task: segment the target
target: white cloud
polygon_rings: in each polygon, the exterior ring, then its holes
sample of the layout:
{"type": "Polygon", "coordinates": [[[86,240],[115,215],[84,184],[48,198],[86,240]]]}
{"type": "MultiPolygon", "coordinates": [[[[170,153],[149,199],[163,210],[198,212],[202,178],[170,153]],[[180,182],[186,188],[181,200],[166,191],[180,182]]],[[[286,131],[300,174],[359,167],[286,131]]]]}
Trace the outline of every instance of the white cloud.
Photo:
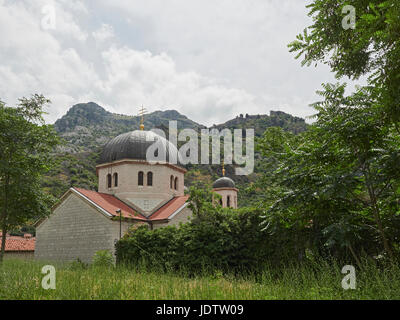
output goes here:
{"type": "Polygon", "coordinates": [[[92,33],[92,35],[97,42],[102,42],[113,37],[114,36],[113,27],[107,24],[102,24],[100,28],[92,33]]]}
{"type": "MultiPolygon", "coordinates": [[[[57,7],[57,29],[49,32],[40,28],[40,15],[31,14],[31,7],[20,3],[0,8],[0,29],[7,41],[0,44],[0,57],[2,62],[0,66],[0,97],[12,105],[19,97],[38,92],[45,94],[54,102],[47,119],[52,122],[57,119],[74,103],[89,101],[96,101],[114,111],[119,113],[136,114],[139,105],[144,104],[150,109],[176,109],[197,121],[210,124],[219,122],[231,114],[240,113],[244,106],[255,108],[254,97],[243,90],[226,87],[212,79],[202,76],[198,72],[178,71],[174,60],[165,53],[155,55],[148,51],[140,51],[124,46],[113,45],[98,53],[96,65],[81,54],[78,45],[74,48],[67,45],[66,38],[73,38],[78,43],[87,42],[86,31],[81,29],[64,7],[57,7]],[[11,37],[7,29],[15,30],[11,37]]],[[[92,33],[96,41],[104,41],[113,36],[112,27],[103,23],[100,28],[92,33]]]]}
{"type": "Polygon", "coordinates": [[[176,109],[195,121],[210,125],[223,122],[241,113],[259,114],[279,109],[303,117],[313,112],[307,105],[318,99],[314,93],[321,83],[334,80],[327,68],[311,69],[301,68],[299,61],[295,61],[286,46],[309,22],[306,18],[305,2],[295,0],[254,1],[236,0],[211,1],[177,0],[163,1],[159,0],[107,1],[85,2],[77,0],[38,0],[34,2],[28,0],[0,1],[0,99],[12,105],[19,97],[41,92],[51,98],[54,103],[47,118],[51,123],[63,115],[72,104],[81,102],[94,101],[115,112],[136,115],[138,107],[143,104],[151,111],[158,109],[176,109]],[[53,31],[41,29],[42,9],[44,5],[54,5],[56,14],[56,27],[53,31]]]}
{"type": "MultiPolygon", "coordinates": [[[[280,108],[299,116],[303,116],[313,113],[308,105],[318,99],[315,93],[322,82],[335,81],[327,67],[321,66],[317,69],[300,67],[300,61],[295,60],[293,55],[288,52],[287,44],[294,40],[297,33],[301,32],[311,21],[307,16],[306,4],[311,1],[285,0],[254,0],[250,1],[240,0],[205,0],[201,1],[191,0],[172,0],[167,3],[162,0],[149,0],[145,2],[138,0],[127,1],[121,0],[108,1],[100,0],[105,7],[129,21],[129,29],[134,30],[146,31],[146,38],[138,40],[154,53],[165,52],[176,62],[178,71],[192,71],[214,79],[226,87],[239,88],[256,98],[257,104],[242,106],[251,113],[266,113],[270,110],[280,108]]],[[[137,45],[138,39],[132,36],[132,45],[137,45]]]]}
{"type": "Polygon", "coordinates": [[[64,7],[70,10],[75,14],[82,14],[87,16],[89,13],[89,11],[83,2],[79,0],[58,0],[58,2],[61,2],[63,6],[64,7]]]}
{"type": "MultiPolygon", "coordinates": [[[[11,105],[16,103],[17,99],[22,96],[29,96],[34,93],[42,93],[50,97],[71,97],[61,101],[77,101],[79,97],[79,91],[96,78],[96,74],[90,64],[82,60],[76,49],[62,45],[66,34],[77,41],[83,40],[80,35],[84,34],[72,20],[68,20],[71,15],[67,14],[58,7],[57,14],[57,26],[63,28],[49,32],[41,29],[41,4],[36,2],[37,6],[31,6],[18,2],[0,7],[0,37],[4,40],[0,44],[0,98],[11,105]]],[[[49,119],[53,120],[62,113],[52,109],[49,119]]],[[[64,111],[68,108],[67,104],[62,106],[56,101],[56,109],[60,108],[64,111]]]]}
{"type": "Polygon", "coordinates": [[[118,48],[114,47],[102,53],[106,67],[107,78],[101,82],[102,88],[106,94],[103,99],[110,105],[114,101],[118,107],[118,112],[129,114],[137,114],[137,109],[142,103],[148,106],[164,109],[168,108],[175,109],[191,116],[193,120],[210,123],[217,122],[227,114],[240,113],[244,106],[255,107],[254,97],[243,90],[228,88],[217,84],[212,80],[193,72],[178,72],[173,60],[167,54],[154,55],[149,52],[142,52],[126,48],[118,48]]]}

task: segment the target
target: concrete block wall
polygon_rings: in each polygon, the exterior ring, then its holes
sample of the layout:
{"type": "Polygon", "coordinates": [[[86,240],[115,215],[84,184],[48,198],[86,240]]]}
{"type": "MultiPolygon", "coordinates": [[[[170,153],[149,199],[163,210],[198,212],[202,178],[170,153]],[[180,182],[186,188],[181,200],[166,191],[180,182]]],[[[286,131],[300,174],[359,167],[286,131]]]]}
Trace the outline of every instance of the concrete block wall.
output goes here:
{"type": "Polygon", "coordinates": [[[167,222],[161,223],[154,223],[153,225],[153,229],[161,228],[161,227],[174,225],[179,226],[180,223],[183,223],[188,222],[192,215],[192,212],[187,206],[184,208],[171,219],[166,223],[167,222]]]}
{"type": "MultiPolygon", "coordinates": [[[[50,217],[39,225],[36,231],[36,238],[35,259],[50,261],[72,261],[79,258],[82,262],[90,263],[95,253],[100,250],[109,250],[114,254],[114,249],[115,241],[119,239],[119,222],[111,220],[78,196],[71,193],[54,211],[50,217]]],[[[123,234],[128,228],[130,223],[123,222],[123,234]]]]}

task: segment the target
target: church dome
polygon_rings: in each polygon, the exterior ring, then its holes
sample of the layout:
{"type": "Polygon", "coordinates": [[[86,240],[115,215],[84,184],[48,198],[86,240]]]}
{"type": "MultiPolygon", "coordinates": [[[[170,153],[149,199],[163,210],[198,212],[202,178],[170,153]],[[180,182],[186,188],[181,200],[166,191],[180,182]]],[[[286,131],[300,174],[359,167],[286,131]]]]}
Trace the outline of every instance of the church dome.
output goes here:
{"type": "Polygon", "coordinates": [[[174,154],[178,155],[178,152],[175,146],[166,139],[159,135],[151,131],[134,130],[136,131],[124,133],[112,139],[106,144],[100,157],[100,164],[125,159],[130,159],[148,161],[146,157],[147,149],[156,141],[160,141],[166,152],[166,161],[169,162],[169,150],[175,150],[174,154]]]}
{"type": "Polygon", "coordinates": [[[224,177],[220,178],[213,183],[213,187],[214,189],[221,188],[235,188],[235,182],[231,179],[227,177],[224,177]]]}

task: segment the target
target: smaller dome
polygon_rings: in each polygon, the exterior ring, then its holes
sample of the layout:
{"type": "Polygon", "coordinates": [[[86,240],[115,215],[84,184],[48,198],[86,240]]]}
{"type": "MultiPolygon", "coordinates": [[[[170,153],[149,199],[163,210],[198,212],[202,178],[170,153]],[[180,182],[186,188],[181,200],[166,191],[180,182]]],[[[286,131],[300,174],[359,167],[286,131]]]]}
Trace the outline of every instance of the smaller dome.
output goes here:
{"type": "Polygon", "coordinates": [[[213,183],[213,187],[214,189],[219,188],[235,188],[235,182],[231,179],[227,177],[224,177],[220,178],[213,183]]]}

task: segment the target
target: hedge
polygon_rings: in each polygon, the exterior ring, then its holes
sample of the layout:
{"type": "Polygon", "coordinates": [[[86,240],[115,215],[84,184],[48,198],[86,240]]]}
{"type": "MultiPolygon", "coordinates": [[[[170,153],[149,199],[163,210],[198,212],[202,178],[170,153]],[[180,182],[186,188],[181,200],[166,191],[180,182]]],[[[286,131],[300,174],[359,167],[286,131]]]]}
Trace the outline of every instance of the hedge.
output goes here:
{"type": "Polygon", "coordinates": [[[269,258],[271,254],[271,246],[268,246],[268,235],[262,231],[260,213],[255,209],[244,209],[236,210],[216,208],[200,215],[195,215],[191,221],[178,227],[174,226],[169,226],[151,230],[146,226],[142,226],[130,232],[116,244],[117,263],[122,263],[166,270],[184,270],[191,273],[207,270],[253,270],[263,265],[269,258]]]}

